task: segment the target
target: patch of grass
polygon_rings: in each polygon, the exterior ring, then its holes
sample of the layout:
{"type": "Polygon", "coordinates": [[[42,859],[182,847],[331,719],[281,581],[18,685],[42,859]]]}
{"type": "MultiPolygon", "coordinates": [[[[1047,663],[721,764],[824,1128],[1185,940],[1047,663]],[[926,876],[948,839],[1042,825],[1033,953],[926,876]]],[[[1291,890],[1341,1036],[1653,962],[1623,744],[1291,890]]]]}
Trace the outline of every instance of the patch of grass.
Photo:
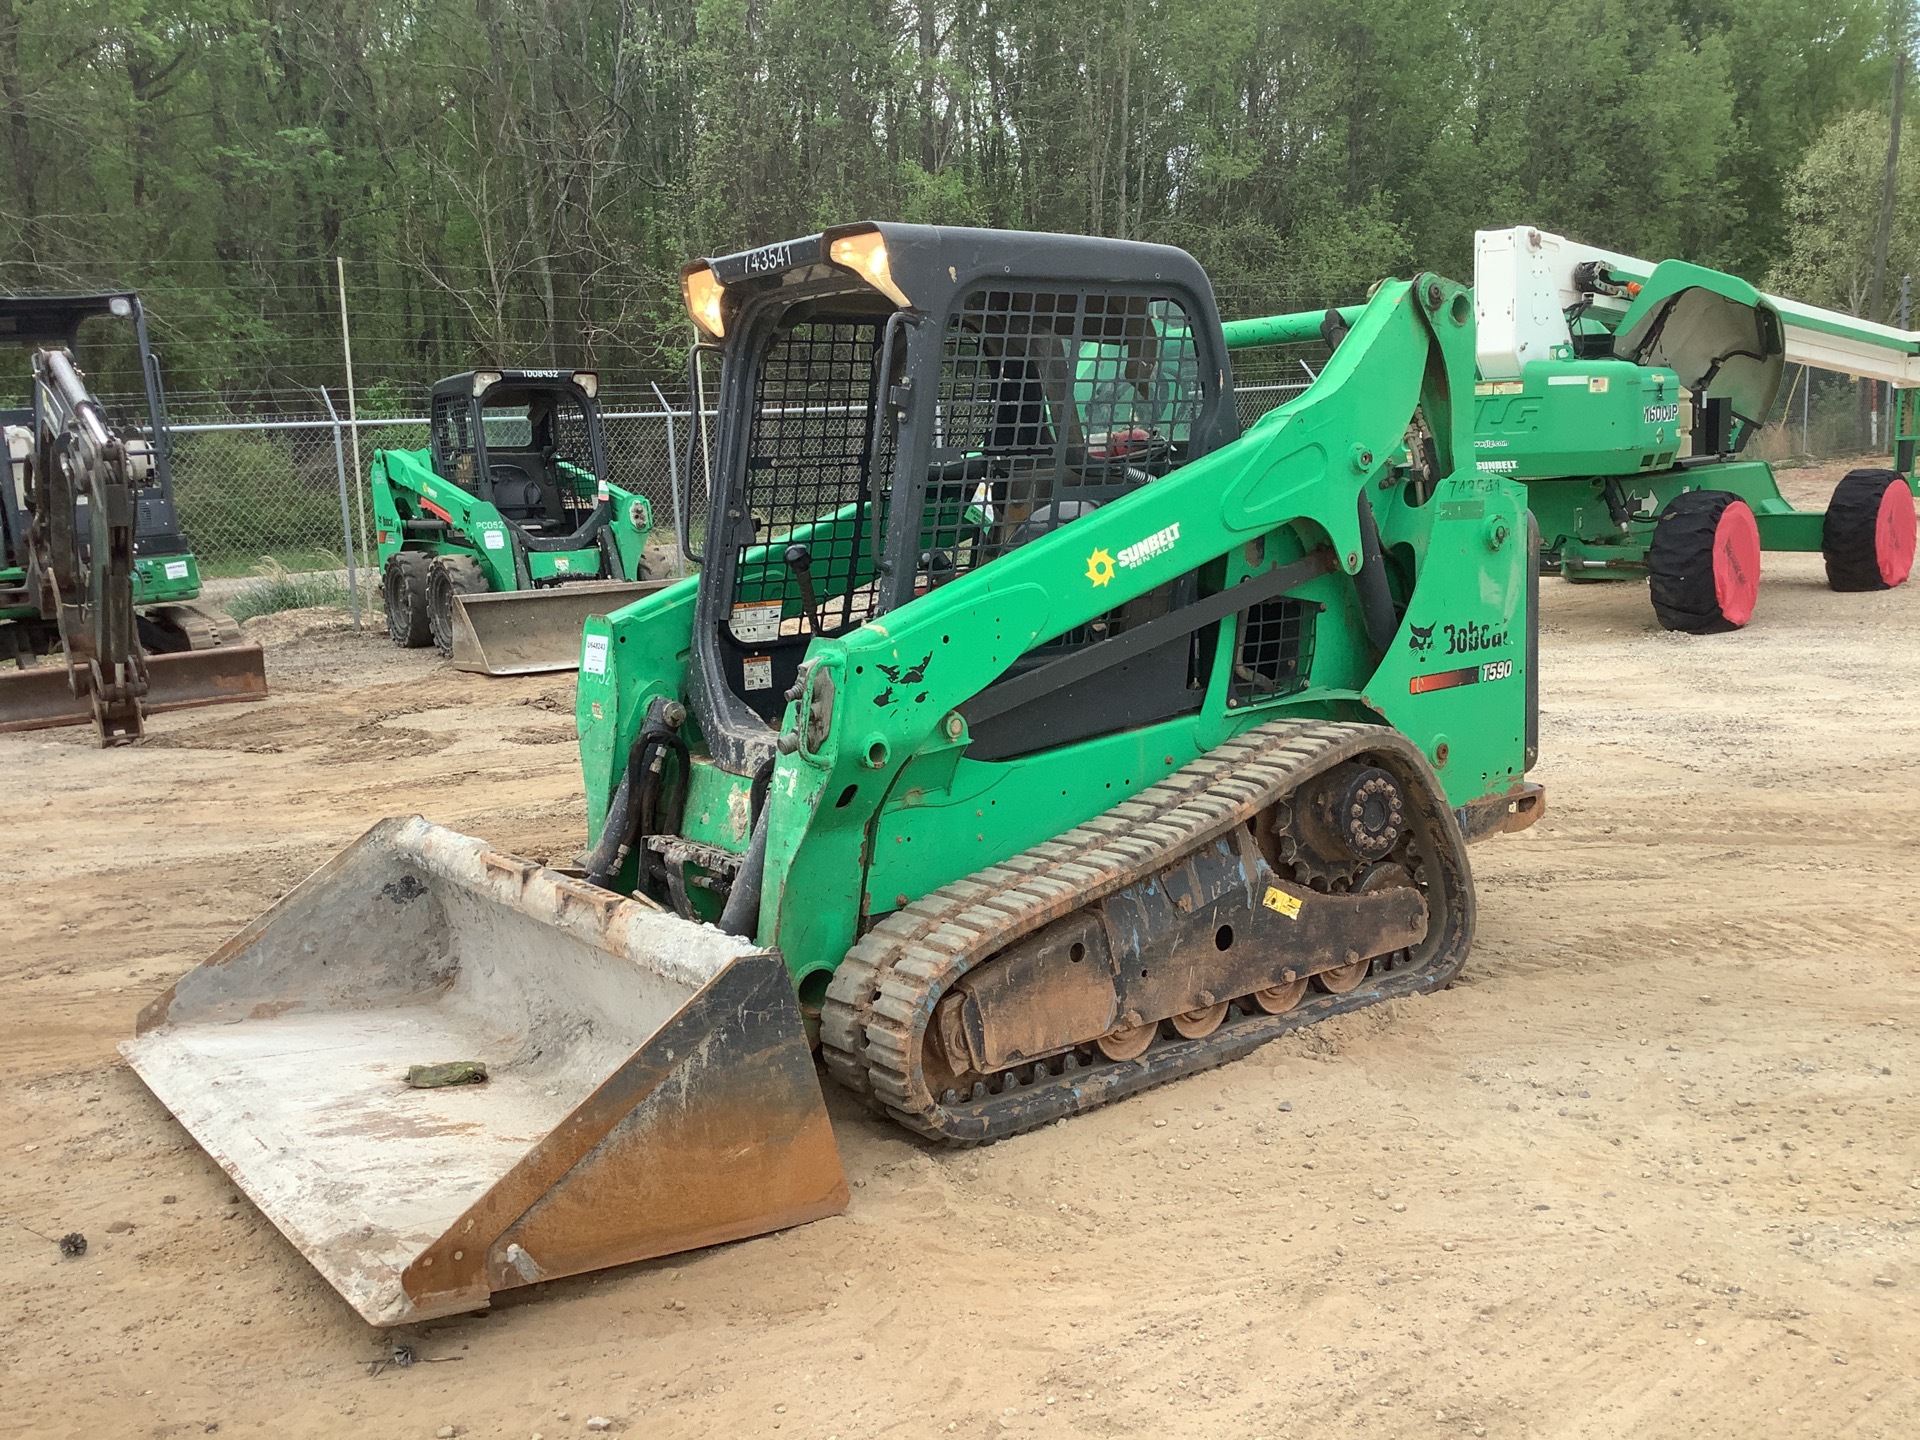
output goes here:
{"type": "Polygon", "coordinates": [[[291,572],[339,569],[345,566],[338,549],[314,547],[277,549],[271,553],[259,552],[250,555],[232,554],[210,559],[199,555],[202,580],[252,577],[262,574],[262,567],[270,561],[291,572]]]}
{"type": "Polygon", "coordinates": [[[351,598],[346,584],[334,573],[291,573],[276,560],[268,558],[254,568],[259,579],[228,599],[222,608],[239,623],[261,615],[291,610],[321,607],[347,608],[351,598]]]}

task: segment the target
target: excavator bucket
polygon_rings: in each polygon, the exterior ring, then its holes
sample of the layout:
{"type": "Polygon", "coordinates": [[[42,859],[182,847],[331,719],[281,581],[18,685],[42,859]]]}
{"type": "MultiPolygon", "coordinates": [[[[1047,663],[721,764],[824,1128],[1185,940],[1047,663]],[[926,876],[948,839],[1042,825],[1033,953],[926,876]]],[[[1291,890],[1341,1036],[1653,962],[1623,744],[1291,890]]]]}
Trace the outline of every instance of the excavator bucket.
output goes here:
{"type": "Polygon", "coordinates": [[[450,662],[456,669],[493,675],[525,674],[578,669],[583,625],[589,616],[609,614],[673,581],[580,581],[552,588],[455,596],[450,662]]]}
{"type": "MultiPolygon", "coordinates": [[[[146,655],[149,688],[142,707],[146,715],[203,706],[264,699],[268,696],[262,648],[257,643],[146,655]]],[[[26,668],[0,671],[0,733],[90,723],[94,716],[89,698],[73,692],[65,663],[56,655],[26,668]]]]}
{"type": "Polygon", "coordinates": [[[368,1322],[388,1326],[486,1307],[493,1291],[752,1236],[843,1211],[849,1195],[789,976],[778,953],[489,849],[484,843],[409,817],[382,821],[146,1008],[123,1052],[150,1089],[368,1322]]]}

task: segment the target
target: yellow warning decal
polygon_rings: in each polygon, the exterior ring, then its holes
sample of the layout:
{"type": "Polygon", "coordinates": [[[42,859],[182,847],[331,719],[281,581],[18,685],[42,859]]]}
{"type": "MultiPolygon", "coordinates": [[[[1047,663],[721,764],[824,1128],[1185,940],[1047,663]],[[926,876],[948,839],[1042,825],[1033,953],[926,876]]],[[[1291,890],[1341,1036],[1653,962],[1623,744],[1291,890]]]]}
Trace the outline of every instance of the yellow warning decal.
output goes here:
{"type": "Polygon", "coordinates": [[[1286,893],[1276,887],[1269,887],[1262,898],[1264,906],[1289,918],[1297,918],[1302,908],[1302,900],[1286,893]]]}

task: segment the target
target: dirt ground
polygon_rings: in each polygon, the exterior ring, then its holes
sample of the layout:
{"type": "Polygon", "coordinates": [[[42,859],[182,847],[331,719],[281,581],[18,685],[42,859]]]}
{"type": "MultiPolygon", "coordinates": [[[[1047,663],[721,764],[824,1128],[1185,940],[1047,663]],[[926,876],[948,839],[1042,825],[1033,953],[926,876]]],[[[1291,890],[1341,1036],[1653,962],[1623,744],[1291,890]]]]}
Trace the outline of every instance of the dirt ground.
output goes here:
{"type": "MultiPolygon", "coordinates": [[[[454,674],[320,612],[263,618],[274,698],[263,706],[160,717],[143,747],[100,753],[78,732],[0,737],[0,823],[13,838],[12,935],[0,957],[0,1435],[576,1436],[597,1416],[632,1435],[1239,1437],[1913,1436],[1920,1433],[1920,1124],[1915,1123],[1920,1013],[1920,584],[1866,597],[1828,592],[1817,556],[1768,556],[1758,616],[1744,633],[1698,640],[1659,632],[1641,586],[1544,584],[1543,823],[1477,849],[1481,937],[1462,984],[1275,1044],[1251,1059],[981,1152],[937,1153],[831,1099],[854,1198],[846,1215],[774,1237],[523,1291],[484,1314],[382,1335],[359,1321],[147,1093],[114,1052],[144,1001],[379,816],[417,811],[533,857],[569,857],[583,839],[568,677],[494,681],[454,674]],[[91,1242],[84,1259],[62,1259],[52,1241],[77,1229],[91,1242]],[[377,1366],[398,1341],[423,1363],[377,1366]]],[[[1789,478],[1796,499],[1822,500],[1818,474],[1789,478]]]]}

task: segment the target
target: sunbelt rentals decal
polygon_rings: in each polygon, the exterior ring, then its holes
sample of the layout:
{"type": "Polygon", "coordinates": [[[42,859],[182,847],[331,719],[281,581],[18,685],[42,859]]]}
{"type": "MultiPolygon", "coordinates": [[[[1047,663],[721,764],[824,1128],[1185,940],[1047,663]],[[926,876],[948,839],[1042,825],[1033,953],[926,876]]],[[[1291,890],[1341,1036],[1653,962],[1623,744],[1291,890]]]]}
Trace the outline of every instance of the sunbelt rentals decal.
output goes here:
{"type": "Polygon", "coordinates": [[[1088,559],[1086,575],[1094,587],[1103,587],[1111,583],[1117,570],[1134,568],[1160,555],[1170,552],[1179,540],[1180,524],[1176,522],[1161,530],[1121,549],[1116,556],[1103,547],[1096,547],[1088,559]]]}

